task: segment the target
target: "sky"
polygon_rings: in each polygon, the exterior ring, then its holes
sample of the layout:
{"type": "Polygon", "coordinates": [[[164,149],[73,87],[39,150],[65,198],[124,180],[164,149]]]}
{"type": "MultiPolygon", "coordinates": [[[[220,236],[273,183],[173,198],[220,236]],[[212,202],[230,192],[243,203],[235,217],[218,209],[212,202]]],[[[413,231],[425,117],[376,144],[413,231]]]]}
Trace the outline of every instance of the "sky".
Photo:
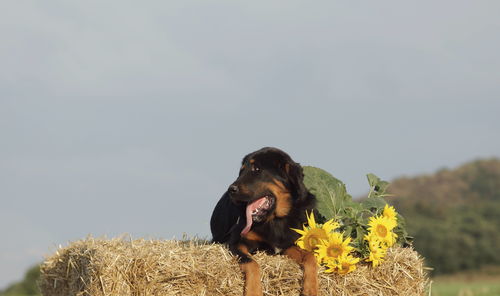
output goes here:
{"type": "Polygon", "coordinates": [[[242,156],[267,145],[284,149],[300,164],[321,167],[345,182],[351,195],[360,196],[368,190],[365,174],[372,172],[386,180],[429,173],[480,158],[500,157],[500,1],[471,1],[277,1],[63,1],[7,0],[0,4],[0,289],[23,276],[25,270],[56,251],[57,246],[91,235],[113,237],[121,235],[163,239],[181,238],[183,234],[210,238],[209,219],[216,202],[236,177],[242,156]]]}

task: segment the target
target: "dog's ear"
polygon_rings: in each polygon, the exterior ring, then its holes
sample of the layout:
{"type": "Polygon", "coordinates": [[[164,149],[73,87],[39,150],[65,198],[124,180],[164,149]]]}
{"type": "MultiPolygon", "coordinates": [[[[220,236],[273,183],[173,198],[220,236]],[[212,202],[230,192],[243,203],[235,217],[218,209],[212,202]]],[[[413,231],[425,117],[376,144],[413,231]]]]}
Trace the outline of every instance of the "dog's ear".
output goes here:
{"type": "Polygon", "coordinates": [[[241,164],[242,166],[245,165],[245,164],[248,160],[250,154],[247,155],[242,159],[241,164]]]}
{"type": "Polygon", "coordinates": [[[304,178],[303,170],[300,164],[293,161],[287,161],[284,166],[284,170],[287,176],[289,183],[293,190],[291,193],[296,194],[295,198],[300,200],[307,196],[307,190],[303,182],[304,178]]]}

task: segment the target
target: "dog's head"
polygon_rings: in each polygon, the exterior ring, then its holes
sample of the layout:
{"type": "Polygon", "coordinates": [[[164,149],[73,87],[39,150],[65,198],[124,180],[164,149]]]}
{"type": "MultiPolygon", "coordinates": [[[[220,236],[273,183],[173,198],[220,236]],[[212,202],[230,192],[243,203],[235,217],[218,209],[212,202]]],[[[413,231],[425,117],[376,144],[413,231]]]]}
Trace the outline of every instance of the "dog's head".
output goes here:
{"type": "Polygon", "coordinates": [[[228,192],[232,201],[236,203],[244,203],[246,210],[247,226],[241,233],[248,232],[252,223],[258,223],[266,221],[275,217],[284,217],[288,215],[294,204],[307,197],[307,191],[303,183],[303,176],[302,167],[291,159],[289,155],[279,149],[275,148],[266,147],[245,156],[237,180],[229,186],[228,192]]]}

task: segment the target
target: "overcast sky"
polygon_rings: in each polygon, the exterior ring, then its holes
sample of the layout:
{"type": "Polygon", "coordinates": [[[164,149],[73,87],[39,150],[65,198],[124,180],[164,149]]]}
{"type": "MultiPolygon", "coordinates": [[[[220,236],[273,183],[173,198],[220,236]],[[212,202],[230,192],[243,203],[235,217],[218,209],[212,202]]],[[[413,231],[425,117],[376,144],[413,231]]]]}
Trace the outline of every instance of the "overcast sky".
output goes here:
{"type": "Polygon", "coordinates": [[[452,167],[477,158],[500,157],[500,1],[285,1],[45,1],[5,0],[0,6],[0,288],[21,277],[27,267],[41,261],[59,245],[91,235],[113,237],[127,232],[134,237],[179,238],[183,233],[210,238],[208,222],[213,206],[237,174],[243,155],[267,145],[282,148],[301,164],[322,167],[346,183],[351,194],[358,196],[367,190],[365,173],[372,172],[389,181],[397,176],[430,173],[442,167],[452,167]]]}

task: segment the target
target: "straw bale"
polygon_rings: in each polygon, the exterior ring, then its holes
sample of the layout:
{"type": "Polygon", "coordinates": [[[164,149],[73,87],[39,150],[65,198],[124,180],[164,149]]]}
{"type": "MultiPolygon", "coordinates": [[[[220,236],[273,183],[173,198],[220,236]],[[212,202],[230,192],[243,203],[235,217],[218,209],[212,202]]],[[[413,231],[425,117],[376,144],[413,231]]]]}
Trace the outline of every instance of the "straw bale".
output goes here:
{"type": "MultiPolygon", "coordinates": [[[[43,263],[41,270],[42,274],[39,285],[44,296],[104,296],[181,295],[186,296],[210,295],[239,296],[243,295],[243,278],[236,260],[224,246],[196,241],[180,241],[105,239],[87,238],[60,249],[43,263]]],[[[320,273],[320,295],[425,295],[428,279],[423,267],[423,259],[411,248],[395,248],[388,250],[386,261],[377,268],[373,268],[366,264],[358,264],[357,270],[346,275],[320,273]]],[[[261,267],[264,295],[299,295],[300,291],[302,272],[296,263],[284,256],[270,256],[259,252],[254,257],[261,267]]]]}

